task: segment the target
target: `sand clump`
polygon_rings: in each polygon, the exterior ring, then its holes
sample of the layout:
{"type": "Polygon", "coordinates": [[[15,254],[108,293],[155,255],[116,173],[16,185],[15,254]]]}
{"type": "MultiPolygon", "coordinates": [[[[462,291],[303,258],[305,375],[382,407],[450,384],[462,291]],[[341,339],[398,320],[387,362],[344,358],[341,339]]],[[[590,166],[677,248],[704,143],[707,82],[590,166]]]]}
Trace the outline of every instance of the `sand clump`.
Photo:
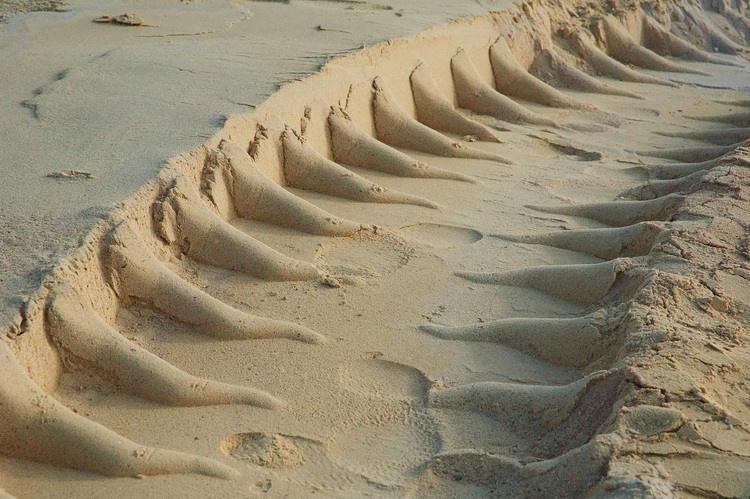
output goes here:
{"type": "Polygon", "coordinates": [[[720,87],[723,79],[748,77],[743,38],[750,33],[729,5],[710,13],[680,1],[649,5],[524,2],[336,60],[308,79],[286,86],[250,114],[234,116],[205,144],[173,158],[159,174],[97,224],[76,253],[56,267],[24,305],[22,320],[5,328],[0,437],[4,454],[0,482],[11,494],[24,495],[22,466],[30,466],[31,494],[81,492],[97,495],[112,482],[87,478],[85,472],[117,477],[165,475],[113,486],[123,495],[235,493],[249,489],[282,494],[540,497],[670,496],[746,497],[750,459],[745,340],[750,302],[748,137],[743,92],[720,87]],[[713,144],[726,128],[736,142],[713,144]]]}
{"type": "Polygon", "coordinates": [[[127,26],[149,26],[145,22],[139,15],[132,13],[125,13],[120,15],[105,15],[95,18],[92,22],[101,23],[109,23],[127,26]]]}
{"type": "Polygon", "coordinates": [[[283,435],[268,436],[261,433],[251,433],[247,434],[240,434],[228,437],[222,442],[222,450],[236,459],[246,460],[256,465],[274,469],[279,469],[302,466],[305,462],[305,455],[295,443],[293,439],[283,435]]]}

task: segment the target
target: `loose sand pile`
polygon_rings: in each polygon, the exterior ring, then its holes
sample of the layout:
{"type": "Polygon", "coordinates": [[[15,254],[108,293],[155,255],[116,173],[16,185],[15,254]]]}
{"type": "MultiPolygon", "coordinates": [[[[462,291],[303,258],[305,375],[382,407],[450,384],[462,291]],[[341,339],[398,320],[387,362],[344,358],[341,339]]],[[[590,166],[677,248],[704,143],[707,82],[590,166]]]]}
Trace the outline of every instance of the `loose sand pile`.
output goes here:
{"type": "Polygon", "coordinates": [[[315,76],[284,86],[250,114],[233,116],[206,144],[172,158],[166,168],[94,226],[77,251],[47,274],[40,289],[25,301],[21,318],[5,327],[0,398],[1,486],[15,496],[271,496],[552,497],[750,497],[750,354],[744,338],[750,316],[750,104],[745,43],[750,37],[747,4],[676,2],[527,2],[379,45],[330,62],[315,76]]]}

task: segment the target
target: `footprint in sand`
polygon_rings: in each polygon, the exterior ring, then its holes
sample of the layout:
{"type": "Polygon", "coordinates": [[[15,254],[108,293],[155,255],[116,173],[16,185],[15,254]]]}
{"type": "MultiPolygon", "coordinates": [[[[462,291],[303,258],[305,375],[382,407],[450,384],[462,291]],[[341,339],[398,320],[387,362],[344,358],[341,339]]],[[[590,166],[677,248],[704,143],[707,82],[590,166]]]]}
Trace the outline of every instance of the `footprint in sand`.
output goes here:
{"type": "Polygon", "coordinates": [[[339,380],[346,390],[364,397],[374,397],[406,401],[408,405],[401,414],[393,414],[388,418],[379,417],[373,424],[357,425],[336,433],[328,447],[331,459],[342,467],[365,477],[369,480],[388,486],[404,485],[417,477],[423,467],[442,447],[442,440],[438,431],[438,425],[424,407],[429,389],[432,384],[419,370],[403,364],[379,359],[362,359],[341,366],[339,370],[339,380]]]}
{"type": "Polygon", "coordinates": [[[424,398],[432,383],[419,371],[415,368],[394,362],[377,359],[361,359],[339,366],[339,381],[346,390],[364,396],[373,396],[403,399],[412,399],[419,400],[424,398]]]}
{"type": "Polygon", "coordinates": [[[319,247],[314,262],[316,266],[325,272],[335,275],[367,277],[375,277],[394,272],[400,268],[408,264],[414,254],[414,250],[404,239],[393,233],[360,233],[345,239],[339,239],[319,247]]]}
{"type": "Polygon", "coordinates": [[[379,425],[357,426],[337,434],[329,446],[330,458],[338,465],[352,472],[362,475],[371,481],[387,486],[404,485],[414,480],[433,456],[441,451],[442,441],[438,433],[436,423],[423,411],[415,411],[414,415],[403,421],[379,425]]]}

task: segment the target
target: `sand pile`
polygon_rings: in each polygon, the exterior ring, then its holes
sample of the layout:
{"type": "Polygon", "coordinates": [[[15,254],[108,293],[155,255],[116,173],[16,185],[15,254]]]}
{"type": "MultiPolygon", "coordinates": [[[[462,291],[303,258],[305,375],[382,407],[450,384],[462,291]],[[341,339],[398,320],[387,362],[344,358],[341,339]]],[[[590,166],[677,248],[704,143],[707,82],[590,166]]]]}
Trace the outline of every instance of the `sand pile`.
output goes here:
{"type": "Polygon", "coordinates": [[[4,455],[0,483],[10,494],[164,496],[244,495],[250,492],[297,496],[552,497],[748,497],[750,464],[746,341],[750,305],[748,95],[725,82],[747,81],[746,40],[750,36],[745,3],[704,6],[691,2],[585,4],[573,2],[528,2],[380,45],[331,62],[320,73],[282,88],[251,114],[233,116],[207,143],[180,155],[90,232],[77,253],[56,268],[25,304],[22,321],[5,328],[0,438],[4,455]]]}

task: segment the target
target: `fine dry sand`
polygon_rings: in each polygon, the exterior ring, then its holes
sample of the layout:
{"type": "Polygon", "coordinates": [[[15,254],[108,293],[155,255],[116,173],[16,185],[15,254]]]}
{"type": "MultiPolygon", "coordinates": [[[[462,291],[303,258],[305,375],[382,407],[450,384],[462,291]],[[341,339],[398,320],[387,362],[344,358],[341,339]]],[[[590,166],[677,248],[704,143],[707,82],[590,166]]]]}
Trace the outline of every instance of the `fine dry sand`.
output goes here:
{"type": "MultiPolygon", "coordinates": [[[[19,257],[3,291],[8,321],[0,347],[0,487],[14,497],[405,497],[750,497],[750,351],[745,341],[750,315],[750,116],[747,2],[517,2],[495,13],[476,3],[484,13],[333,59],[315,75],[283,86],[248,114],[234,114],[207,142],[190,150],[212,112],[143,124],[143,135],[177,135],[164,146],[186,149],[160,168],[155,150],[120,183],[110,177],[126,165],[128,144],[118,143],[113,164],[80,150],[46,151],[42,139],[14,143],[10,158],[55,154],[70,157],[36,179],[35,196],[58,195],[63,214],[48,223],[53,234],[65,218],[82,219],[56,247],[44,246],[44,222],[26,229],[38,242],[13,239],[26,207],[4,215],[11,243],[3,264],[12,268],[20,247],[52,254],[46,264],[19,257]],[[41,178],[91,200],[90,218],[41,178]]],[[[415,12],[370,3],[241,4],[248,24],[262,11],[280,21],[297,7],[328,16],[328,28],[348,31],[342,12],[369,9],[354,25],[391,15],[398,30],[439,23],[435,16],[457,14],[446,8],[399,26],[415,12]]],[[[61,141],[54,83],[28,101],[24,109],[61,141]]],[[[210,69],[222,43],[236,47],[251,41],[227,33],[205,60],[209,77],[195,75],[216,96],[237,83],[210,69]]],[[[75,123],[115,142],[119,124],[103,112],[97,120],[75,123]]],[[[142,26],[99,23],[97,29],[142,31],[167,22],[144,14],[142,26]]],[[[75,87],[93,77],[84,70],[56,80],[75,87]]],[[[2,188],[18,203],[24,193],[10,178],[2,188]]],[[[188,110],[196,112],[198,96],[186,96],[188,110]]],[[[162,83],[142,81],[144,96],[162,83]]],[[[18,178],[32,190],[33,175],[18,178]]],[[[302,52],[305,39],[288,42],[302,52]]],[[[147,109],[147,98],[131,105],[147,109]]],[[[6,30],[21,26],[12,17],[6,30]]]]}

